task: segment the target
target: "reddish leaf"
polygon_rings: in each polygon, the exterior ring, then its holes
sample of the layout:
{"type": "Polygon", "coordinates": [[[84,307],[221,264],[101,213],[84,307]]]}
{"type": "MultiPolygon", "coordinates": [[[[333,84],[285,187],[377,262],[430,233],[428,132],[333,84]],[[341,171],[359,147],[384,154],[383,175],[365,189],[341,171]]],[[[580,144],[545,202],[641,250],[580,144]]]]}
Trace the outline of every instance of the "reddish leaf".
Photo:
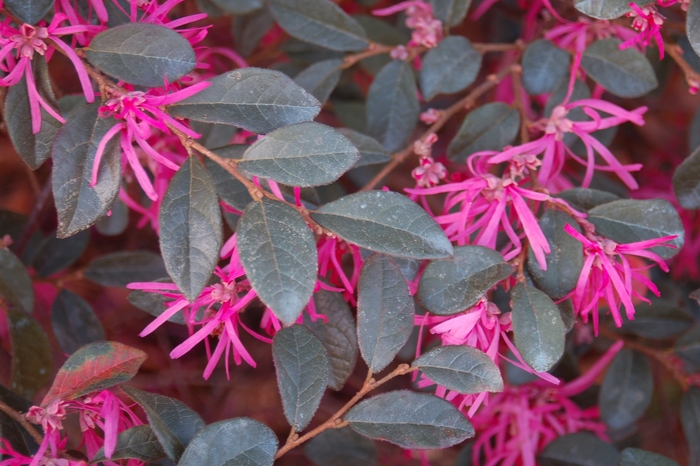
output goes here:
{"type": "Polygon", "coordinates": [[[46,406],[56,399],[67,400],[73,399],[95,391],[102,390],[129,380],[134,376],[143,362],[148,357],[145,353],[139,350],[119,343],[102,341],[89,344],[81,348],[70,357],[59,371],[50,390],[42,402],[42,407],[46,406]]]}

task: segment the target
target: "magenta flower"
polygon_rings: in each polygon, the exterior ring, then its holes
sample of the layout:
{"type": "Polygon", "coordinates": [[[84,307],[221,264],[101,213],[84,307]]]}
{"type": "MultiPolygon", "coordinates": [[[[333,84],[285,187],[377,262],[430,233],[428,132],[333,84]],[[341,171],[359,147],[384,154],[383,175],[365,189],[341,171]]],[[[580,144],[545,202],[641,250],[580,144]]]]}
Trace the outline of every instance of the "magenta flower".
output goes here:
{"type": "Polygon", "coordinates": [[[633,2],[628,5],[633,11],[625,15],[633,18],[632,28],[640,32],[636,36],[620,44],[619,48],[624,49],[636,44],[646,47],[654,40],[658,46],[660,59],[664,58],[664,50],[663,39],[661,35],[661,29],[665,18],[658,11],[654,4],[647,5],[641,8],[633,2]]]}
{"type": "Polygon", "coordinates": [[[435,162],[431,156],[421,158],[419,166],[412,171],[412,177],[416,180],[416,184],[420,187],[427,187],[427,188],[435,186],[447,176],[447,171],[443,164],[439,162],[435,162]]]}
{"type": "Polygon", "coordinates": [[[346,242],[339,238],[322,236],[317,244],[318,254],[319,276],[326,278],[332,286],[342,287],[342,291],[346,300],[354,305],[356,303],[355,296],[355,291],[358,283],[363,261],[358,247],[352,244],[346,242]],[[343,266],[343,259],[348,253],[351,256],[352,272],[349,277],[343,266]]]}
{"type": "Polygon", "coordinates": [[[418,45],[430,48],[436,47],[443,37],[443,30],[441,21],[434,18],[433,14],[432,7],[429,3],[418,0],[408,0],[389,7],[375,10],[372,13],[377,16],[388,16],[402,11],[406,11],[406,26],[413,30],[411,40],[408,45],[418,45]]]}
{"type": "Polygon", "coordinates": [[[623,40],[629,40],[636,36],[633,31],[613,23],[607,20],[596,20],[584,17],[579,17],[578,21],[573,22],[565,21],[560,25],[554,27],[546,32],[544,37],[550,40],[560,47],[566,49],[572,50],[576,53],[583,53],[588,45],[595,41],[612,37],[617,37],[623,40]]]}

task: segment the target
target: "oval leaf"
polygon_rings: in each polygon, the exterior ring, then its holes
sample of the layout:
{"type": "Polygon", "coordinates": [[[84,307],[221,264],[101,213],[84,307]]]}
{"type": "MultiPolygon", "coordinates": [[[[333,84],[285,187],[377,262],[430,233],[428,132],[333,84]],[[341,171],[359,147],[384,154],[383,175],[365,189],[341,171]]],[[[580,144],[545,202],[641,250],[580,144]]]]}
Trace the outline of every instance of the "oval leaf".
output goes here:
{"type": "Polygon", "coordinates": [[[317,466],[377,466],[377,452],[374,443],[370,440],[358,434],[348,427],[338,429],[329,429],[312,438],[305,446],[304,451],[307,457],[317,466]]]}
{"type": "Polygon", "coordinates": [[[420,279],[417,296],[422,306],[431,312],[438,315],[452,315],[465,310],[472,306],[492,287],[499,282],[510,276],[512,268],[497,251],[481,246],[462,246],[454,248],[454,259],[431,262],[425,269],[420,279]]]}
{"type": "Polygon", "coordinates": [[[658,87],[658,82],[654,70],[646,57],[634,48],[619,49],[621,40],[611,38],[599,40],[591,44],[585,51],[581,60],[581,66],[594,81],[616,96],[628,98],[639,97],[658,87]]]}
{"type": "Polygon", "coordinates": [[[569,66],[570,60],[569,53],[558,47],[548,40],[540,39],[530,44],[527,48],[523,56],[522,63],[522,82],[523,86],[530,95],[535,95],[552,92],[559,82],[568,76],[569,66]]]}
{"type": "Polygon", "coordinates": [[[297,431],[303,430],[310,422],[319,405],[328,382],[329,370],[329,364],[327,352],[322,342],[307,328],[301,325],[295,325],[282,329],[275,334],[272,345],[272,351],[277,377],[278,385],[281,395],[285,417],[292,427],[297,431]]]}
{"type": "MultiPolygon", "coordinates": [[[[32,456],[32,452],[36,452],[39,446],[21,424],[4,412],[0,410],[0,438],[5,440],[19,453],[25,456],[32,456]]],[[[18,395],[1,385],[0,386],[0,401],[4,403],[11,408],[20,413],[28,411],[33,404],[32,402],[18,395]]],[[[1,456],[5,460],[10,458],[1,456]]]]}
{"type": "MultiPolygon", "coordinates": [[[[430,49],[424,57],[419,77],[421,89],[426,99],[430,100],[438,94],[450,94],[458,92],[464,89],[474,82],[481,67],[482,55],[472,47],[471,42],[463,36],[449,36],[443,40],[434,48],[430,49]]],[[[561,52],[568,56],[567,52],[561,52]]]]}
{"type": "Polygon", "coordinates": [[[169,106],[172,115],[212,123],[218,123],[237,126],[255,133],[267,133],[281,127],[300,122],[312,120],[320,112],[321,104],[315,98],[281,72],[256,68],[246,68],[225,73],[212,79],[212,85],[195,95],[169,106]]]}
{"type": "Polygon", "coordinates": [[[363,358],[373,373],[379,372],[389,364],[409,339],[413,330],[414,311],[414,302],[400,268],[387,256],[376,254],[364,262],[358,284],[358,338],[360,350],[363,358]]]}
{"type": "Polygon", "coordinates": [[[651,368],[648,359],[641,353],[627,349],[623,349],[617,354],[607,371],[600,390],[599,401],[601,417],[611,429],[616,430],[629,426],[643,415],[651,401],[653,390],[653,380],[651,368]]]}
{"type": "Polygon", "coordinates": [[[148,356],[140,350],[115,342],[96,342],[85,346],[69,357],[57,374],[52,386],[42,401],[42,407],[47,407],[53,400],[71,400],[95,391],[103,390],[130,380],[148,356]]]}
{"type": "MultiPolygon", "coordinates": [[[[158,461],[166,456],[164,450],[155,434],[149,425],[139,425],[123,431],[118,434],[116,446],[109,460],[130,459],[136,459],[147,463],[158,461]]],[[[104,454],[104,446],[95,455],[91,462],[102,461],[107,459],[104,454]]]]}
{"type": "Polygon", "coordinates": [[[166,27],[150,23],[134,22],[110,28],[94,37],[86,51],[86,57],[93,65],[105,73],[127,83],[147,87],[162,87],[165,81],[173,83],[193,70],[196,64],[195,52],[189,42],[174,30],[166,27]]]}
{"type": "Polygon", "coordinates": [[[369,45],[364,31],[359,24],[339,7],[333,3],[325,0],[271,0],[269,8],[277,22],[287,33],[296,38],[329,49],[339,51],[360,51],[369,45]]]}
{"type": "Polygon", "coordinates": [[[537,458],[542,466],[618,466],[619,453],[613,446],[605,442],[589,432],[583,432],[563,436],[556,439],[547,445],[544,450],[537,458]]]}
{"type": "Polygon", "coordinates": [[[651,339],[666,339],[675,337],[689,329],[694,324],[695,320],[688,312],[669,301],[654,299],[651,304],[642,302],[635,305],[635,311],[634,320],[628,320],[624,321],[620,331],[651,339]]]}
{"type": "Polygon", "coordinates": [[[219,255],[222,244],[222,219],[214,184],[207,170],[203,167],[195,156],[190,156],[174,175],[162,200],[159,215],[161,252],[168,273],[178,287],[190,301],[194,300],[205,286],[219,260],[219,255]]]}
{"type": "Polygon", "coordinates": [[[58,215],[58,237],[68,237],[91,226],[107,213],[116,199],[119,192],[121,177],[121,154],[115,137],[107,144],[100,162],[96,185],[91,186],[92,171],[98,146],[107,131],[119,122],[112,117],[100,118],[98,112],[101,103],[97,102],[81,108],[71,115],[58,133],[54,142],[53,151],[52,189],[58,215]]]}
{"type": "Polygon", "coordinates": [[[252,145],[245,153],[237,167],[245,174],[270,179],[289,186],[309,187],[330,184],[351,168],[360,157],[359,152],[348,139],[331,127],[313,122],[304,122],[275,130],[252,145]]]}
{"type": "Polygon", "coordinates": [[[370,135],[382,143],[386,150],[394,152],[404,148],[413,132],[419,117],[420,108],[417,96],[417,89],[413,69],[408,62],[394,60],[388,64],[379,72],[370,86],[366,104],[367,126],[370,135]]]}
{"type": "Polygon", "coordinates": [[[575,208],[579,210],[587,211],[599,205],[608,203],[620,199],[618,195],[604,191],[588,188],[572,188],[556,194],[556,197],[562,198],[575,208]]]}
{"type": "Polygon", "coordinates": [[[284,203],[267,199],[252,203],[246,209],[238,224],[238,245],[240,259],[250,283],[261,299],[285,325],[291,325],[296,321],[311,297],[316,283],[318,270],[317,253],[313,236],[308,226],[299,213],[284,203]]]}
{"type": "Polygon", "coordinates": [[[84,230],[64,239],[60,239],[53,233],[44,238],[34,249],[31,264],[35,269],[37,274],[41,277],[47,277],[63,270],[72,265],[80,258],[87,246],[90,238],[90,234],[88,230],[84,230]]]}
{"type": "Polygon", "coordinates": [[[52,328],[62,350],[68,354],[72,354],[82,347],[93,342],[105,340],[104,329],[89,303],[79,296],[63,288],[58,295],[51,308],[51,316],[52,328]]]}
{"type": "Polygon", "coordinates": [[[26,312],[9,307],[6,311],[12,355],[12,365],[10,381],[10,388],[16,393],[30,400],[38,390],[45,387],[51,378],[52,366],[52,354],[48,338],[38,323],[26,312]]]}
{"type": "Polygon", "coordinates": [[[4,5],[21,21],[33,25],[40,21],[54,6],[54,0],[5,0],[4,5]]]}
{"type": "Polygon", "coordinates": [[[700,55],[700,1],[696,0],[690,0],[687,12],[686,29],[688,40],[696,54],[700,55]]]}
{"type": "Polygon", "coordinates": [[[312,218],[322,226],[332,231],[349,242],[370,250],[396,256],[418,259],[436,259],[452,257],[453,247],[441,228],[422,208],[405,196],[394,192],[376,191],[367,191],[349,195],[323,206],[312,214],[312,218]]]}
{"type": "Polygon", "coordinates": [[[518,111],[503,103],[497,102],[484,105],[469,113],[460,128],[457,134],[450,143],[447,151],[449,159],[457,163],[465,163],[468,156],[476,152],[487,150],[500,150],[514,140],[520,127],[520,117],[518,111]]]}
{"type": "Polygon", "coordinates": [[[400,390],[377,395],[356,405],[344,417],[352,429],[366,437],[388,441],[406,449],[435,449],[453,446],[474,435],[474,429],[466,417],[449,402],[433,395],[400,390]]]}
{"type": "Polygon", "coordinates": [[[168,457],[174,461],[178,461],[186,448],[198,432],[205,426],[204,422],[197,413],[178,400],[162,395],[153,394],[126,386],[121,389],[143,408],[146,413],[149,424],[168,457]]]}
{"type": "Polygon", "coordinates": [[[435,18],[439,19],[444,25],[455,26],[462,22],[466,15],[472,0],[430,0],[435,18]]]}
{"type": "Polygon", "coordinates": [[[124,251],[101,256],[91,262],[84,271],[84,276],[89,279],[104,286],[123,287],[133,282],[147,282],[162,278],[167,275],[163,260],[160,256],[149,251],[124,251]]]}
{"type": "MultiPolygon", "coordinates": [[[[253,201],[248,190],[245,185],[235,178],[216,162],[208,158],[205,161],[205,165],[211,174],[214,181],[219,198],[228,205],[242,212],[249,203],[253,201]]],[[[221,157],[228,159],[242,159],[244,152],[251,146],[243,144],[235,144],[219,148],[212,151],[221,157]]]]}
{"type": "Polygon", "coordinates": [[[700,463],[700,388],[694,387],[690,387],[688,391],[683,396],[681,402],[681,417],[683,429],[690,451],[689,465],[696,465],[700,463]]]}
{"type": "Polygon", "coordinates": [[[128,226],[129,220],[129,209],[124,202],[119,199],[117,199],[112,206],[110,215],[103,216],[95,225],[96,229],[101,235],[108,236],[116,236],[125,232],[128,226]]]}
{"type": "Polygon", "coordinates": [[[438,347],[422,355],[412,363],[412,367],[417,367],[434,382],[449,389],[465,394],[477,394],[485,391],[494,392],[503,391],[503,380],[499,369],[490,357],[478,349],[462,345],[456,346],[451,345],[438,347]]]}
{"type": "Polygon", "coordinates": [[[223,465],[272,466],[278,445],[277,437],[268,427],[261,423],[248,418],[236,418],[210,424],[201,430],[190,443],[179,461],[177,466],[219,466],[223,465]]]}
{"type": "Polygon", "coordinates": [[[574,3],[575,8],[582,13],[597,19],[608,20],[617,18],[630,11],[629,2],[628,0],[575,0],[574,3]]]}
{"type": "Polygon", "coordinates": [[[13,253],[6,249],[0,248],[0,297],[18,309],[21,309],[28,313],[33,312],[34,304],[34,291],[31,278],[22,263],[13,253]]]}
{"type": "MultiPolygon", "coordinates": [[[[675,170],[673,177],[673,186],[676,197],[683,208],[688,209],[700,209],[700,146],[694,152],[683,161],[675,170]]],[[[700,134],[700,131],[695,131],[694,134],[700,134]]]]}
{"type": "Polygon", "coordinates": [[[344,136],[359,150],[361,157],[355,164],[353,168],[369,165],[389,162],[392,159],[390,155],[377,140],[348,128],[341,128],[337,130],[344,136]]]}
{"type": "Polygon", "coordinates": [[[626,448],[621,454],[619,466],[680,466],[675,461],[658,454],[635,448],[626,448]]]}
{"type": "Polygon", "coordinates": [[[313,64],[294,77],[294,81],[317,99],[323,104],[328,98],[337,85],[341,75],[343,60],[339,59],[330,59],[321,61],[313,64]]]}
{"type": "Polygon", "coordinates": [[[564,352],[566,330],[559,310],[552,300],[543,292],[535,288],[529,287],[523,283],[518,283],[512,291],[512,323],[516,347],[527,364],[538,372],[545,372],[552,368],[559,360],[564,352]]]}

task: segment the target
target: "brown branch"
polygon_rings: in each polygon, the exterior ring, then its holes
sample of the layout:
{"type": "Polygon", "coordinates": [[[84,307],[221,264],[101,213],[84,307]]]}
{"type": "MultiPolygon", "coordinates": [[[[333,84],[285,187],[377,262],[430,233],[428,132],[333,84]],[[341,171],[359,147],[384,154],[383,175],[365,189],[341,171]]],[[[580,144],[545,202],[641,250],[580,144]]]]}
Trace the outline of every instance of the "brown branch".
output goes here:
{"type": "Polygon", "coordinates": [[[685,59],[683,56],[683,51],[679,45],[666,42],[663,45],[668,53],[681,69],[685,75],[686,81],[693,94],[697,93],[700,88],[700,74],[695,71],[685,59]]]}
{"type": "Polygon", "coordinates": [[[343,60],[344,61],[340,69],[345,69],[349,68],[357,63],[363,59],[378,55],[385,54],[389,53],[397,47],[391,46],[374,43],[371,43],[367,49],[363,51],[353,54],[346,55],[343,60]]]}
{"type": "Polygon", "coordinates": [[[6,414],[21,425],[32,437],[36,443],[40,445],[43,441],[43,437],[26,418],[24,415],[16,411],[6,404],[0,400],[0,410],[6,414]]]}
{"type": "Polygon", "coordinates": [[[494,52],[520,51],[524,50],[525,46],[524,42],[520,39],[519,39],[513,43],[473,43],[472,45],[475,50],[482,54],[494,52]]]}
{"type": "Polygon", "coordinates": [[[519,65],[511,65],[511,77],[513,85],[514,96],[513,107],[518,110],[520,117],[520,134],[521,144],[529,143],[529,128],[531,124],[528,118],[523,99],[523,90],[521,77],[522,73],[522,67],[519,65]]]}

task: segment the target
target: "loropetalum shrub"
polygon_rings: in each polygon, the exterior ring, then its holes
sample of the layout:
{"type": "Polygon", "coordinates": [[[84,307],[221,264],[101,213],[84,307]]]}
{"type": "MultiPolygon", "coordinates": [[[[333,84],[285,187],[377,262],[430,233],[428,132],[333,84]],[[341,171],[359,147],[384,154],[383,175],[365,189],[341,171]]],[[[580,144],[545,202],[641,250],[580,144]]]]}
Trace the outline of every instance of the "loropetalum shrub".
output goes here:
{"type": "MultiPolygon", "coordinates": [[[[612,1],[380,0],[4,0],[0,14],[0,86],[4,100],[2,127],[26,167],[20,183],[8,183],[0,223],[0,465],[175,464],[184,466],[301,464],[332,465],[410,464],[501,465],[700,465],[700,331],[697,327],[700,273],[700,112],[691,120],[700,84],[700,0],[660,0],[650,4],[612,1]],[[32,199],[13,211],[12,192],[32,199]]],[[[10,167],[17,156],[6,147],[2,157],[10,167]]]]}

